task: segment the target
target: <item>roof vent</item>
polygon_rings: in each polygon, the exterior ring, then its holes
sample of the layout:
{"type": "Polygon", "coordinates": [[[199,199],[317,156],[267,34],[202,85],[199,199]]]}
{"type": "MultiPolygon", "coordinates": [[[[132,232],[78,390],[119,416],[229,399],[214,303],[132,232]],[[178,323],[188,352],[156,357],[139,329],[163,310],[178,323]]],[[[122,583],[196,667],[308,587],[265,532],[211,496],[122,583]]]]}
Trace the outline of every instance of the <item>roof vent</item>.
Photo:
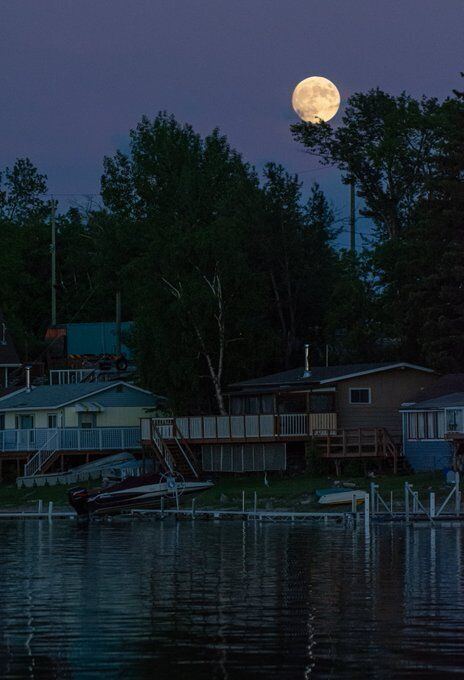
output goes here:
{"type": "Polygon", "coordinates": [[[307,378],[311,376],[310,364],[309,351],[309,344],[305,344],[304,346],[305,360],[303,378],[307,378]]]}

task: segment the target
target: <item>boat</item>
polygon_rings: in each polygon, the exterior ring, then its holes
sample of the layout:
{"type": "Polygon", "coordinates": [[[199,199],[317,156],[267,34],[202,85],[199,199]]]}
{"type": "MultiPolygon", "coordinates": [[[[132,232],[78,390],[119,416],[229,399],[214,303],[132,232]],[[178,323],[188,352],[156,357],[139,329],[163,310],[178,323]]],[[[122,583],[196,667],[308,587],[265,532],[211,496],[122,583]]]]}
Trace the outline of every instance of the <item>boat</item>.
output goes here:
{"type": "Polygon", "coordinates": [[[351,490],[347,491],[346,489],[339,493],[329,493],[322,495],[319,499],[319,504],[324,505],[328,505],[351,504],[354,495],[356,499],[356,503],[359,504],[364,502],[365,498],[368,494],[364,491],[360,490],[351,490]]]}
{"type": "Polygon", "coordinates": [[[316,497],[319,498],[331,494],[346,493],[348,489],[341,487],[329,487],[331,488],[320,489],[316,490],[316,497]]]}
{"type": "Polygon", "coordinates": [[[165,474],[150,474],[127,478],[120,482],[96,489],[88,489],[81,487],[73,488],[68,491],[68,502],[80,517],[90,517],[102,515],[113,515],[133,510],[146,510],[161,507],[161,502],[165,505],[176,504],[181,496],[189,495],[202,492],[214,486],[211,481],[186,481],[179,475],[165,474]]]}

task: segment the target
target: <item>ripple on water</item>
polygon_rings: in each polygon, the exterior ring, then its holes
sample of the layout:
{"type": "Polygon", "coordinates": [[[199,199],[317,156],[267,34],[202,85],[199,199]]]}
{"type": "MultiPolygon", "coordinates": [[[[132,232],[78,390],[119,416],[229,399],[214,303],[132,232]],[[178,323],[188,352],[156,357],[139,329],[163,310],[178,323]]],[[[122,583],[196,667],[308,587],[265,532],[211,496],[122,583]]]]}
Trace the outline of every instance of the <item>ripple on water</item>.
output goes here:
{"type": "Polygon", "coordinates": [[[464,613],[461,528],[435,528],[375,527],[367,544],[362,533],[341,527],[259,524],[235,522],[122,522],[78,528],[70,522],[0,522],[2,593],[0,600],[0,677],[5,678],[175,678],[277,678],[430,677],[464,673],[464,656],[461,636],[464,613]]]}

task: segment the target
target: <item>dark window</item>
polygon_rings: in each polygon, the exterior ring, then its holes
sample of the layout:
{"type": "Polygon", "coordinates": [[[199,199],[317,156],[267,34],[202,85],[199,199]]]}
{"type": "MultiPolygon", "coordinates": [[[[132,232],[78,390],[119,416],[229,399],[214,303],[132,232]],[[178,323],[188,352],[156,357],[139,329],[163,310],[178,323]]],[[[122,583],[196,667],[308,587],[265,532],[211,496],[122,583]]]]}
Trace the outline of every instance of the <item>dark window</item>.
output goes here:
{"type": "Polygon", "coordinates": [[[0,414],[0,430],[4,430],[5,428],[5,416],[4,414],[0,414]]]}
{"type": "Polygon", "coordinates": [[[371,404],[371,392],[370,388],[350,388],[350,404],[371,404]]]}

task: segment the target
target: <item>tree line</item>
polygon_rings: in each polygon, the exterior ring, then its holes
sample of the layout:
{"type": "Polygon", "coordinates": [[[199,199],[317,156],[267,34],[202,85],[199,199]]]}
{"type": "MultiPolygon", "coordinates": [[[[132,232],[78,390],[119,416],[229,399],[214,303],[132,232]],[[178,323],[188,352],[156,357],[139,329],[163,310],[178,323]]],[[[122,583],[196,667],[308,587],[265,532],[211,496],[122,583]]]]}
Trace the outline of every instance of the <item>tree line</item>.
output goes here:
{"type": "MultiPolygon", "coordinates": [[[[323,163],[338,167],[345,182],[354,182],[362,214],[369,219],[375,236],[354,254],[336,246],[341,223],[317,183],[304,201],[300,179],[275,163],[268,163],[260,177],[217,129],[204,138],[166,113],[143,119],[131,133],[129,150],[104,159],[100,206],[73,207],[57,216],[58,322],[112,320],[116,290],[122,291],[124,318],[134,320],[134,333],[128,338],[138,362],[141,384],[168,396],[174,410],[224,409],[224,391],[229,382],[301,365],[303,343],[311,343],[313,364],[323,364],[327,346],[331,364],[399,359],[423,363],[444,371],[464,371],[464,95],[456,92],[442,103],[432,98],[415,99],[404,93],[395,97],[378,89],[351,96],[339,125],[299,123],[291,127],[294,139],[323,163]]],[[[45,329],[50,323],[50,199],[46,177],[27,159],[21,159],[0,174],[0,303],[24,358],[40,357],[45,329]]]]}

